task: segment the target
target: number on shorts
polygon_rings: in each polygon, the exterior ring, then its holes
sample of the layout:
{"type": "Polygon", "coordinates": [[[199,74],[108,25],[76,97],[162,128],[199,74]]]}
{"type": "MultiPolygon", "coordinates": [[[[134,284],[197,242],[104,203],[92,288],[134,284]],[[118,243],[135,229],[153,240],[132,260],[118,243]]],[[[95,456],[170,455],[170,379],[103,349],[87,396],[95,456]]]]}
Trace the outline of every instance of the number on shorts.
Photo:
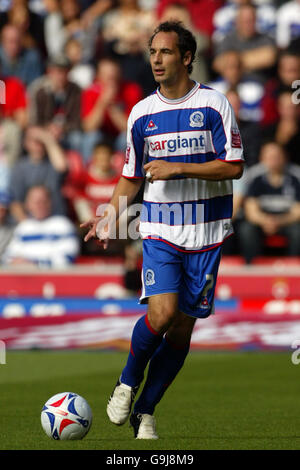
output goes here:
{"type": "Polygon", "coordinates": [[[212,288],[214,282],[214,278],[213,274],[206,274],[206,283],[204,288],[202,292],[202,296],[207,296],[208,291],[212,288]]]}

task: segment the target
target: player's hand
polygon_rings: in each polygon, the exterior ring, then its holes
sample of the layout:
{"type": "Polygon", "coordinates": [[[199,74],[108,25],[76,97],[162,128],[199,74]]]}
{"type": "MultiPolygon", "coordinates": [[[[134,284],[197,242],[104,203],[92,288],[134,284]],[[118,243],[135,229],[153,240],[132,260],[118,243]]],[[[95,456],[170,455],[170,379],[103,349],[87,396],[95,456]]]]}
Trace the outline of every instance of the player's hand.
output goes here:
{"type": "Polygon", "coordinates": [[[99,226],[99,221],[103,220],[103,216],[99,216],[91,219],[81,224],[80,225],[81,228],[89,228],[89,230],[85,236],[84,239],[85,242],[92,238],[98,238],[100,243],[101,244],[102,244],[104,249],[106,249],[108,245],[109,241],[109,238],[108,229],[103,229],[103,227],[99,226]]]}
{"type": "Polygon", "coordinates": [[[162,160],[156,160],[150,162],[145,165],[144,164],[144,168],[147,180],[151,183],[156,180],[166,180],[179,174],[176,163],[167,162],[162,160]]]}
{"type": "Polygon", "coordinates": [[[95,238],[97,237],[96,228],[98,221],[102,218],[100,217],[96,217],[92,218],[87,221],[80,224],[80,228],[89,228],[89,230],[85,236],[84,239],[85,243],[86,242],[91,238],[95,238]]]}

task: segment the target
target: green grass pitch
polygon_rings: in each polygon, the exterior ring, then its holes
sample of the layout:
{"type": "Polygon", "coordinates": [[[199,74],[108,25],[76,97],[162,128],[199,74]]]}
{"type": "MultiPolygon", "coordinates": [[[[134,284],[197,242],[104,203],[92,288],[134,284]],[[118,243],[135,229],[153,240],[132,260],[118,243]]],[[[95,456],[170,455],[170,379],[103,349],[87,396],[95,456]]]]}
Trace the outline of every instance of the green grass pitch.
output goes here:
{"type": "Polygon", "coordinates": [[[300,449],[300,420],[299,405],[300,383],[300,365],[292,365],[290,352],[272,352],[268,353],[250,352],[191,352],[184,367],[156,409],[157,429],[160,439],[156,441],[140,441],[133,438],[132,430],[127,423],[119,428],[109,422],[105,411],[107,399],[126,360],[127,354],[118,352],[86,351],[47,352],[37,351],[22,352],[8,351],[5,365],[0,365],[1,429],[0,450],[30,449],[35,450],[131,450],[266,449],[300,449]],[[53,441],[46,436],[40,425],[40,411],[46,400],[56,393],[66,391],[76,392],[85,397],[93,410],[93,424],[87,436],[82,441],[53,441]]]}

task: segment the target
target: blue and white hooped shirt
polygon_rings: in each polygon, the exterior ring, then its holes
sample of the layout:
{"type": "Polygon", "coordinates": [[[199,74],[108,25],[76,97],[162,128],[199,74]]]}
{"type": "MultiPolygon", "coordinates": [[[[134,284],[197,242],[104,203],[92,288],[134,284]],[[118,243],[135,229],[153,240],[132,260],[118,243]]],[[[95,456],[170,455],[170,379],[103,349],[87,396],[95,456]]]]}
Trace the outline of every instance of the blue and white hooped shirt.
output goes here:
{"type": "MultiPolygon", "coordinates": [[[[180,99],[172,100],[165,98],[158,90],[134,106],[128,120],[127,146],[126,157],[122,175],[127,178],[145,178],[143,165],[158,158],[170,162],[203,163],[218,159],[229,162],[244,161],[241,138],[233,111],[226,97],[219,92],[196,82],[191,91],[180,99]]],[[[140,219],[140,233],[143,239],[149,238],[160,239],[182,250],[190,250],[203,251],[221,244],[233,231],[231,223],[232,211],[232,180],[210,181],[195,178],[177,176],[176,178],[165,180],[157,180],[150,184],[146,179],[144,193],[143,208],[140,219]]]]}

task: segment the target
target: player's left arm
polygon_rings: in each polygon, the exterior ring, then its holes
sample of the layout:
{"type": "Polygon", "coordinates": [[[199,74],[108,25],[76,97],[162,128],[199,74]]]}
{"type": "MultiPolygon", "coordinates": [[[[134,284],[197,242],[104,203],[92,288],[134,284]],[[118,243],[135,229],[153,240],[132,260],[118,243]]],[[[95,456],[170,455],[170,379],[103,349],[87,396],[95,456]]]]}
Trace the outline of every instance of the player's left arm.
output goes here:
{"type": "Polygon", "coordinates": [[[197,178],[206,180],[217,181],[231,179],[239,179],[243,173],[243,162],[229,162],[217,159],[206,163],[178,163],[162,161],[152,161],[144,166],[145,172],[150,172],[151,174],[150,182],[157,180],[170,179],[179,175],[192,178],[197,178]]]}

